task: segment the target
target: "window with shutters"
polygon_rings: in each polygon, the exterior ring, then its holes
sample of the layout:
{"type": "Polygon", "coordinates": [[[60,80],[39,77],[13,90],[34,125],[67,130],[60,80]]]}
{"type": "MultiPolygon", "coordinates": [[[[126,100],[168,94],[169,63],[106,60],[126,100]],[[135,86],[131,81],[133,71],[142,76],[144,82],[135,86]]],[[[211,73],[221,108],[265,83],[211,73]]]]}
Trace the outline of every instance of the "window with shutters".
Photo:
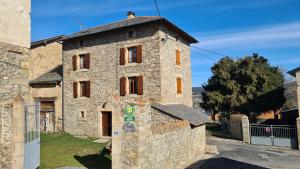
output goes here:
{"type": "Polygon", "coordinates": [[[132,47],[128,48],[128,63],[136,63],[137,61],[137,47],[132,47]]]}
{"type": "Polygon", "coordinates": [[[182,78],[181,77],[177,77],[176,81],[177,85],[177,94],[182,94],[182,78]]]}
{"type": "Polygon", "coordinates": [[[89,69],[90,67],[90,54],[82,54],[80,55],[79,56],[79,68],[82,69],[89,69]]]}
{"type": "Polygon", "coordinates": [[[176,50],[176,64],[177,66],[181,66],[181,54],[179,50],[176,50]]]}
{"type": "Polygon", "coordinates": [[[80,97],[90,97],[90,81],[81,81],[79,82],[80,88],[79,86],[80,90],[80,97]]]}

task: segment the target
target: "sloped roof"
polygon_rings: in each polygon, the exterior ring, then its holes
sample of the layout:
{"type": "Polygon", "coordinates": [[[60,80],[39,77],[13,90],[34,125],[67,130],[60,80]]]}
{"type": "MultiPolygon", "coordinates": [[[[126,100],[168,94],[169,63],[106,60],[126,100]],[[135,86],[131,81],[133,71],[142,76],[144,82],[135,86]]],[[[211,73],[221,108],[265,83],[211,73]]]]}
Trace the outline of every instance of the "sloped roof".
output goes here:
{"type": "Polygon", "coordinates": [[[63,68],[62,65],[58,65],[60,66],[57,66],[51,70],[43,74],[37,78],[35,79],[30,81],[29,84],[56,84],[58,82],[62,81],[63,77],[62,72],[63,71],[62,68],[63,68]]]}
{"type": "Polygon", "coordinates": [[[154,16],[144,16],[140,17],[137,17],[129,19],[127,19],[112,23],[84,30],[81,31],[65,37],[63,40],[67,40],[75,38],[77,38],[85,36],[99,33],[109,31],[123,28],[132,26],[137,25],[154,22],[160,22],[168,26],[168,28],[173,30],[177,32],[189,42],[192,43],[198,43],[198,41],[190,35],[185,32],[175,25],[166,19],[162,17],[154,16]]]}
{"type": "Polygon", "coordinates": [[[31,43],[31,49],[37,47],[47,44],[54,42],[56,42],[60,40],[65,36],[63,35],[57,35],[59,36],[52,37],[45,39],[39,40],[31,43]]]}
{"type": "Polygon", "coordinates": [[[195,126],[199,126],[204,124],[210,121],[208,115],[204,113],[206,112],[201,112],[200,110],[191,108],[186,106],[182,104],[173,104],[163,105],[158,103],[154,103],[150,106],[152,106],[152,108],[162,111],[162,112],[172,116],[180,119],[189,121],[191,125],[195,126]]]}
{"type": "Polygon", "coordinates": [[[296,73],[300,71],[300,67],[298,67],[294,69],[287,72],[289,74],[295,77],[296,77],[296,73]]]}

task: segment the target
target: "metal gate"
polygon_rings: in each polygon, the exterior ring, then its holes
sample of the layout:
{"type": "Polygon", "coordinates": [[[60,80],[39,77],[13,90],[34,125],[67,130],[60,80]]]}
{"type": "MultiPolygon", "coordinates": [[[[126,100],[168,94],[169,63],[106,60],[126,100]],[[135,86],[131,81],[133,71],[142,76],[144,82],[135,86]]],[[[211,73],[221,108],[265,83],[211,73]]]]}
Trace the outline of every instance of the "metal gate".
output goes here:
{"type": "Polygon", "coordinates": [[[297,148],[297,134],[295,126],[283,125],[263,125],[251,124],[250,126],[251,144],[262,145],[276,146],[293,148],[297,148]]]}
{"type": "Polygon", "coordinates": [[[24,135],[25,139],[24,152],[24,169],[35,169],[39,167],[40,165],[40,105],[28,105],[26,106],[25,107],[25,128],[24,135]]]}

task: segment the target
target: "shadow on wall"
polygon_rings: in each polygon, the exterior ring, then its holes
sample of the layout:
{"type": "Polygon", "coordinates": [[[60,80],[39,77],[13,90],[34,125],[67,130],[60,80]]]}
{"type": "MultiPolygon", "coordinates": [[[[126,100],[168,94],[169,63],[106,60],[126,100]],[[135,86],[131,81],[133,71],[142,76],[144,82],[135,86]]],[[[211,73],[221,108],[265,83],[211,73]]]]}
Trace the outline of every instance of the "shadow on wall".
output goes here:
{"type": "Polygon", "coordinates": [[[111,169],[112,164],[111,163],[111,158],[110,160],[108,156],[103,156],[99,154],[94,154],[90,155],[82,156],[75,155],[74,158],[84,166],[89,169],[111,169]]]}
{"type": "Polygon", "coordinates": [[[261,167],[259,166],[246,163],[222,157],[218,157],[220,158],[215,158],[209,159],[205,161],[202,160],[195,163],[188,167],[186,168],[189,169],[227,169],[267,169],[269,168],[261,167]],[[202,166],[200,167],[199,167],[200,165],[202,166]],[[200,164],[204,164],[202,165],[200,164]]]}

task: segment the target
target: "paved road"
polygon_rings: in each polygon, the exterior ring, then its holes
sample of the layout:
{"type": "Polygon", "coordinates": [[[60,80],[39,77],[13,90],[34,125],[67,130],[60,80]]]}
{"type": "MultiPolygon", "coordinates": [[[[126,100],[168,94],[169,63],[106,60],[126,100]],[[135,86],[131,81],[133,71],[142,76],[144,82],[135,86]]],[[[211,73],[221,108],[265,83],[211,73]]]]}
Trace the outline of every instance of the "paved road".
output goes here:
{"type": "Polygon", "coordinates": [[[268,168],[275,169],[300,169],[300,151],[287,149],[283,148],[263,146],[257,146],[244,144],[236,140],[224,139],[211,136],[207,136],[207,144],[213,145],[217,145],[218,150],[219,154],[210,159],[198,163],[203,165],[197,169],[264,169],[268,168]]]}

